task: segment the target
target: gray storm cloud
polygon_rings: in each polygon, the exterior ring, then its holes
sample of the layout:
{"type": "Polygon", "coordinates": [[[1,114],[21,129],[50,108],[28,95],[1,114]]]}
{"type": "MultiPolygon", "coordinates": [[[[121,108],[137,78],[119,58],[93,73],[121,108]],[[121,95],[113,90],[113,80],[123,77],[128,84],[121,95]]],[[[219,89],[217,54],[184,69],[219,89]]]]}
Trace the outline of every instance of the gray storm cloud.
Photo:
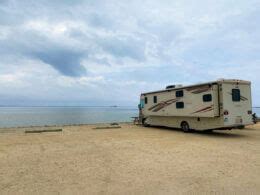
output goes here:
{"type": "Polygon", "coordinates": [[[80,59],[82,58],[83,54],[80,52],[76,52],[68,50],[62,49],[58,50],[48,50],[36,52],[31,55],[33,56],[52,66],[62,74],[68,76],[74,77],[81,76],[85,74],[86,74],[86,70],[80,63],[80,59]]]}
{"type": "MultiPolygon", "coordinates": [[[[0,56],[6,57],[6,55],[21,56],[34,59],[39,60],[51,66],[65,76],[77,77],[86,75],[87,71],[81,64],[82,59],[87,59],[88,54],[87,50],[92,49],[90,52],[94,53],[99,51],[93,51],[93,47],[117,58],[128,57],[139,61],[145,59],[143,45],[132,39],[119,39],[112,36],[104,37],[97,35],[89,34],[89,32],[81,32],[80,29],[72,29],[74,35],[81,33],[80,37],[75,36],[71,37],[69,33],[64,35],[66,40],[57,36],[56,40],[49,36],[48,32],[42,33],[48,28],[44,26],[39,29],[29,29],[25,27],[25,23],[36,20],[34,25],[38,26],[42,24],[36,22],[42,20],[51,23],[55,29],[55,24],[58,24],[68,20],[68,17],[73,18],[77,17],[77,13],[70,14],[83,1],[51,1],[53,2],[40,1],[37,3],[34,1],[0,1],[0,12],[1,16],[0,23],[4,28],[1,29],[3,34],[5,29],[9,37],[5,39],[0,39],[1,48],[0,49],[0,56]],[[29,5],[35,7],[32,9],[29,5]],[[63,12],[65,8],[67,11],[63,12]]],[[[109,20],[104,20],[95,13],[91,15],[87,15],[85,22],[84,17],[79,20],[74,20],[74,23],[83,22],[85,26],[92,25],[99,28],[101,27],[108,28],[109,26],[109,20]]],[[[99,2],[84,1],[86,9],[99,4],[99,2]]]]}

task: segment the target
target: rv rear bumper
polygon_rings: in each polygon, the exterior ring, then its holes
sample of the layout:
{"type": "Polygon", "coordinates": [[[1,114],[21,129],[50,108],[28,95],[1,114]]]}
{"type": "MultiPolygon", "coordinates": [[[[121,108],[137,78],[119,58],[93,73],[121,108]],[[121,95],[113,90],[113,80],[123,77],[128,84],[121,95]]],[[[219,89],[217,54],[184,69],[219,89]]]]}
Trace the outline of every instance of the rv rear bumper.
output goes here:
{"type": "Polygon", "coordinates": [[[253,122],[251,123],[237,124],[225,126],[224,128],[228,128],[226,129],[232,128],[232,129],[244,127],[249,125],[253,125],[254,123],[253,122]]]}

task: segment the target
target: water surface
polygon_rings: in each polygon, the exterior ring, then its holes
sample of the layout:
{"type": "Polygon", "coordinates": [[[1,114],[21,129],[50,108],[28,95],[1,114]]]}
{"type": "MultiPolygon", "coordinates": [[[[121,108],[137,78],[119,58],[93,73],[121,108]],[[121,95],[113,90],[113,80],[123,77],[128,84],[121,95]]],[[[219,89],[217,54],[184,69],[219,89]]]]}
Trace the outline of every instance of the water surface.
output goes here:
{"type": "Polygon", "coordinates": [[[107,123],[112,122],[129,122],[133,119],[130,118],[138,115],[138,109],[134,107],[0,107],[0,127],[17,127],[32,126],[55,125],[83,124],[107,123]]]}

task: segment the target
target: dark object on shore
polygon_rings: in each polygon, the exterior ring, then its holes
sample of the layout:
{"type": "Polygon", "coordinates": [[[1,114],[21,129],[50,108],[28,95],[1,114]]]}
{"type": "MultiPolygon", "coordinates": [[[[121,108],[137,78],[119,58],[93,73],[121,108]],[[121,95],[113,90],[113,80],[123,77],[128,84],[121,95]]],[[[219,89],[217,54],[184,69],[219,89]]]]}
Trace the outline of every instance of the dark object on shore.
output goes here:
{"type": "Polygon", "coordinates": [[[116,108],[119,106],[116,105],[114,105],[110,107],[116,108]]]}
{"type": "Polygon", "coordinates": [[[120,124],[116,123],[112,123],[109,125],[114,126],[118,126],[120,124]]]}
{"type": "Polygon", "coordinates": [[[133,120],[133,124],[138,124],[136,125],[140,124],[140,117],[131,117],[133,120]]]}
{"type": "Polygon", "coordinates": [[[53,132],[60,132],[63,130],[61,129],[45,129],[41,130],[26,130],[25,133],[38,133],[53,132]]]}
{"type": "Polygon", "coordinates": [[[253,112],[252,117],[254,124],[256,124],[258,120],[258,118],[255,112],[254,114],[253,112]]]}
{"type": "Polygon", "coordinates": [[[238,125],[237,129],[244,129],[246,127],[243,125],[239,126],[238,125]]]}
{"type": "Polygon", "coordinates": [[[121,126],[117,126],[116,125],[112,126],[103,126],[92,128],[95,129],[114,129],[121,128],[121,126]]]}

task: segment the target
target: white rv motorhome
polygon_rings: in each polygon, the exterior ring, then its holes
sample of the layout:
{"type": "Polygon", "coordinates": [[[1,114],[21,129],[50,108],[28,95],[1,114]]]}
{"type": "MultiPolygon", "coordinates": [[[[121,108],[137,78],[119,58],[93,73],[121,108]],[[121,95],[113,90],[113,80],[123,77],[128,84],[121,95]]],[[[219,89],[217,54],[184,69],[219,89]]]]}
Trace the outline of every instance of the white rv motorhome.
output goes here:
{"type": "Polygon", "coordinates": [[[229,79],[227,80],[223,79],[216,81],[187,86],[169,86],[164,90],[145,93],[141,93],[139,108],[140,114],[140,119],[145,126],[163,126],[183,129],[183,131],[187,132],[193,129],[197,130],[230,129],[238,127],[242,127],[246,125],[252,124],[252,113],[251,90],[251,83],[248,81],[229,79]]]}

